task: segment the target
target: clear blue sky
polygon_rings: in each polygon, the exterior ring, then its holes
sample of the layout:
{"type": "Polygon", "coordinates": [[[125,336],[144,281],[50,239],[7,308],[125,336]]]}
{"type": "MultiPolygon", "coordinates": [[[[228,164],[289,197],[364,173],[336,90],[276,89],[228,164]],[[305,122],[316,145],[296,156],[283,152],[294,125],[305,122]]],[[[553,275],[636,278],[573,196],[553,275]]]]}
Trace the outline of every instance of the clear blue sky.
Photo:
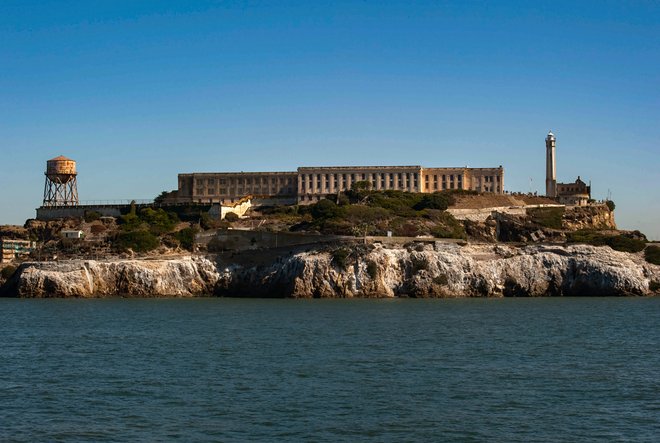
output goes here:
{"type": "Polygon", "coordinates": [[[203,1],[0,1],[0,224],[22,224],[42,202],[45,160],[63,154],[78,161],[81,200],[153,198],[163,190],[175,189],[178,172],[261,170],[294,170],[298,165],[419,164],[430,166],[505,166],[505,189],[521,191],[544,190],[544,137],[550,128],[557,136],[558,180],[573,181],[577,175],[592,181],[594,198],[604,198],[610,189],[620,228],[639,228],[653,238],[660,239],[660,3],[653,1],[446,2],[402,1],[207,2],[203,1]]]}

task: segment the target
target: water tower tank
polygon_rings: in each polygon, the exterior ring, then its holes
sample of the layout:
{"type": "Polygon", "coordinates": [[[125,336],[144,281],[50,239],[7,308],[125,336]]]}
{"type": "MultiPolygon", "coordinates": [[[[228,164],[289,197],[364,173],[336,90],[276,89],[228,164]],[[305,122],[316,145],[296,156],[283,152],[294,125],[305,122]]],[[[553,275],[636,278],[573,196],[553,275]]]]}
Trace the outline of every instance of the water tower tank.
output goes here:
{"type": "Polygon", "coordinates": [[[47,166],[46,175],[53,183],[67,183],[73,179],[76,175],[76,162],[73,160],[63,156],[59,156],[47,161],[47,166]]]}

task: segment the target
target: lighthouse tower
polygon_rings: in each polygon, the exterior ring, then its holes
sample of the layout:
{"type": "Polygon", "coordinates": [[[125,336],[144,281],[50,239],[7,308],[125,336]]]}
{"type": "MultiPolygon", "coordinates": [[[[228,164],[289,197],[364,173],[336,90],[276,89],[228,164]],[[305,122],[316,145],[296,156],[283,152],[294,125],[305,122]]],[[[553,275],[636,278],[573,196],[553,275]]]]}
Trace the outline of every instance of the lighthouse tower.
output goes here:
{"type": "Polygon", "coordinates": [[[556,159],[555,152],[556,140],[554,134],[550,131],[546,137],[545,141],[546,143],[546,196],[554,199],[557,195],[556,176],[556,159]]]}

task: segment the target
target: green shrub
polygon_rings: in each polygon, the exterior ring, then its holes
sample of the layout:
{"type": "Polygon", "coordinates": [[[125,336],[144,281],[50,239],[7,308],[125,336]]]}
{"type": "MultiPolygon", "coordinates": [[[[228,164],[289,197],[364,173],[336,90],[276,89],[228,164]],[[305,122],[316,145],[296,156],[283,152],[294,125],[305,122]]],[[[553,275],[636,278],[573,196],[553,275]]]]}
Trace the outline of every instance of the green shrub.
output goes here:
{"type": "Polygon", "coordinates": [[[200,214],[200,219],[199,224],[203,230],[208,230],[217,228],[218,220],[214,219],[208,212],[204,212],[200,214]]]}
{"type": "Polygon", "coordinates": [[[417,210],[430,209],[446,210],[453,202],[453,198],[451,195],[443,193],[434,193],[432,194],[428,194],[423,196],[420,201],[413,206],[413,209],[417,210]]]}
{"type": "Polygon", "coordinates": [[[610,200],[609,200],[605,202],[610,211],[614,211],[616,206],[614,202],[610,200]]]}
{"type": "Polygon", "coordinates": [[[85,211],[84,218],[85,222],[90,223],[92,222],[100,219],[101,215],[99,212],[95,211],[85,211]]]}
{"type": "Polygon", "coordinates": [[[340,206],[346,206],[350,204],[350,200],[349,199],[346,195],[342,193],[343,194],[339,194],[337,198],[337,205],[340,206]]]}
{"type": "Polygon", "coordinates": [[[432,235],[437,238],[445,238],[466,239],[467,235],[464,227],[462,223],[454,218],[452,214],[442,211],[444,212],[434,212],[430,218],[437,224],[431,231],[432,235]]]}
{"type": "Polygon", "coordinates": [[[141,229],[141,228],[144,223],[136,213],[131,212],[127,214],[120,216],[118,220],[122,230],[127,232],[129,231],[133,231],[141,229]]]}
{"type": "Polygon", "coordinates": [[[440,274],[432,279],[433,283],[444,286],[444,285],[448,285],[448,278],[446,274],[440,274]]]}
{"type": "Polygon", "coordinates": [[[1,276],[3,280],[8,280],[15,272],[17,268],[11,265],[9,265],[5,267],[0,271],[0,276],[1,276]]]}
{"type": "Polygon", "coordinates": [[[562,217],[564,213],[564,207],[551,207],[549,208],[538,208],[530,209],[526,212],[531,218],[532,222],[547,228],[558,229],[562,229],[562,217]]]}
{"type": "Polygon", "coordinates": [[[377,278],[379,273],[379,271],[377,263],[372,260],[368,260],[370,261],[367,261],[367,267],[366,269],[368,274],[372,280],[377,278]]]}
{"type": "Polygon", "coordinates": [[[623,252],[638,252],[643,251],[646,245],[644,241],[637,238],[633,238],[625,235],[606,235],[598,231],[584,230],[567,233],[567,241],[570,243],[583,243],[595,246],[610,246],[612,249],[623,252]]]}
{"type": "Polygon", "coordinates": [[[233,212],[227,212],[229,213],[225,214],[224,220],[231,223],[235,222],[239,220],[239,215],[233,212]]]}
{"type": "Polygon", "coordinates": [[[370,181],[365,180],[363,181],[359,181],[353,182],[351,186],[351,190],[357,191],[364,190],[369,190],[373,187],[370,181]]]}
{"type": "Polygon", "coordinates": [[[646,261],[651,264],[660,265],[660,246],[652,245],[646,248],[644,252],[646,261]]]}
{"type": "Polygon", "coordinates": [[[149,208],[145,208],[140,211],[139,216],[140,219],[149,225],[149,228],[153,234],[160,235],[172,231],[179,220],[177,215],[174,213],[168,213],[161,208],[155,209],[149,208]]]}
{"type": "Polygon", "coordinates": [[[338,268],[344,270],[348,263],[348,258],[350,254],[349,250],[345,248],[340,248],[332,251],[332,264],[338,268]]]}
{"type": "Polygon", "coordinates": [[[649,284],[649,289],[654,292],[660,292],[660,282],[656,281],[651,281],[649,284]]]}
{"type": "Polygon", "coordinates": [[[424,195],[423,194],[413,193],[395,190],[388,190],[384,191],[373,192],[369,197],[369,206],[377,208],[381,208],[386,211],[389,215],[393,215],[405,217],[416,217],[418,214],[414,206],[418,204],[424,195]]]}
{"type": "Polygon", "coordinates": [[[646,245],[644,241],[637,239],[620,235],[611,237],[606,240],[606,244],[615,250],[625,252],[629,252],[633,253],[643,251],[646,245]]]}
{"type": "Polygon", "coordinates": [[[115,245],[124,250],[131,249],[136,252],[144,252],[152,250],[156,248],[160,245],[159,239],[151,232],[144,230],[138,230],[136,231],[120,232],[117,236],[115,245]]]}
{"type": "Polygon", "coordinates": [[[195,236],[199,230],[195,227],[187,227],[175,233],[175,237],[179,242],[183,248],[192,252],[195,241],[195,236]]]}
{"type": "Polygon", "coordinates": [[[339,215],[340,211],[339,207],[332,201],[327,199],[323,199],[316,203],[317,204],[312,205],[310,209],[312,217],[316,220],[320,220],[331,219],[335,218],[339,215]]]}

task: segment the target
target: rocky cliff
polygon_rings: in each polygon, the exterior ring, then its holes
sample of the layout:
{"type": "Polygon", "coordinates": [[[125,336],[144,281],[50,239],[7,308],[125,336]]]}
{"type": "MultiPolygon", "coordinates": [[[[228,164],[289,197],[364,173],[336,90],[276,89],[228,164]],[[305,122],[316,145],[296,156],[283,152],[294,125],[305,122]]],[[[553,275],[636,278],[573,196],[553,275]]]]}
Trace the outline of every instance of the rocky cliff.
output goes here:
{"type": "Polygon", "coordinates": [[[34,297],[99,297],[116,295],[142,297],[211,295],[254,297],[457,297],[641,295],[651,295],[650,283],[660,281],[660,266],[646,263],[641,255],[617,252],[607,247],[575,246],[530,246],[519,248],[503,245],[459,245],[440,242],[408,248],[387,248],[377,245],[369,247],[357,246],[342,250],[343,260],[337,260],[337,250],[315,250],[282,256],[265,265],[250,267],[219,259],[215,262],[204,257],[163,260],[80,261],[24,263],[3,288],[5,296],[34,297]]]}
{"type": "Polygon", "coordinates": [[[605,204],[582,207],[567,207],[562,219],[562,228],[570,231],[587,229],[606,230],[616,230],[617,228],[614,217],[614,211],[610,210],[605,204]]]}
{"type": "Polygon", "coordinates": [[[173,296],[182,297],[208,294],[214,287],[218,279],[218,273],[213,263],[205,258],[185,258],[166,260],[123,260],[109,261],[79,260],[52,262],[32,262],[22,264],[11,279],[3,286],[2,295],[24,297],[98,297],[111,296],[156,297],[173,296]]]}

